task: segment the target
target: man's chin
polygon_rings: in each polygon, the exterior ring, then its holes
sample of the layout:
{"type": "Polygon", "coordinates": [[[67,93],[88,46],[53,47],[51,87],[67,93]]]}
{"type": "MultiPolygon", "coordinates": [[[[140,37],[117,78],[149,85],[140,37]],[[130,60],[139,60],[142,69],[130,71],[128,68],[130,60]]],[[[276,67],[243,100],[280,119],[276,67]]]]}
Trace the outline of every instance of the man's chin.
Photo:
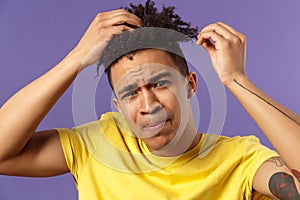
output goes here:
{"type": "Polygon", "coordinates": [[[142,138],[143,142],[147,145],[148,149],[152,152],[156,152],[163,151],[168,144],[169,144],[172,139],[171,137],[170,139],[170,135],[167,135],[159,133],[151,137],[146,138],[142,138]]]}

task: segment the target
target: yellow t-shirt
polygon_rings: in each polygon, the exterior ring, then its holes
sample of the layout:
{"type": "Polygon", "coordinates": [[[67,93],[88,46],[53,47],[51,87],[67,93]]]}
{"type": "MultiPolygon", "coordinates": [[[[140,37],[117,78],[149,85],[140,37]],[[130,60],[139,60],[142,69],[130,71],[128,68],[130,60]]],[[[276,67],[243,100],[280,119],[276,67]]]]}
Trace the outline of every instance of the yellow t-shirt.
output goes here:
{"type": "MultiPolygon", "coordinates": [[[[65,129],[58,129],[67,164],[75,180],[80,200],[117,200],[121,199],[128,200],[201,200],[211,199],[216,200],[240,200],[253,198],[252,184],[255,173],[261,164],[266,160],[277,155],[276,152],[270,150],[260,144],[258,139],[253,136],[229,138],[212,134],[203,134],[199,144],[189,151],[178,157],[161,157],[151,154],[144,143],[139,139],[133,136],[124,120],[116,113],[106,113],[97,121],[80,126],[71,130],[65,129]]],[[[259,195],[258,199],[269,199],[259,195]]]]}

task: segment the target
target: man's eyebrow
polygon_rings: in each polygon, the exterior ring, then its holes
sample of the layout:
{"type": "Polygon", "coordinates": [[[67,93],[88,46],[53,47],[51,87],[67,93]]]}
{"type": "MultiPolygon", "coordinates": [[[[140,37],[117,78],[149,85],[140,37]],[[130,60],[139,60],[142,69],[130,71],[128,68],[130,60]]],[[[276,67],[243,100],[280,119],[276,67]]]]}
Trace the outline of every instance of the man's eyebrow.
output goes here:
{"type": "MultiPolygon", "coordinates": [[[[164,73],[160,73],[152,77],[147,81],[150,83],[154,83],[161,79],[162,78],[167,76],[171,76],[171,73],[169,72],[162,72],[164,73]]],[[[118,90],[118,95],[120,95],[125,92],[129,91],[138,87],[137,83],[133,83],[133,84],[128,85],[124,87],[119,91],[118,90]]]]}
{"type": "Polygon", "coordinates": [[[150,78],[149,81],[150,83],[154,83],[161,79],[162,78],[167,76],[171,76],[171,73],[169,72],[162,72],[164,73],[160,73],[150,78]]]}
{"type": "Polygon", "coordinates": [[[133,83],[133,84],[128,85],[124,87],[119,91],[118,90],[118,95],[120,95],[125,92],[128,91],[132,90],[133,89],[137,88],[137,83],[133,83]]]}

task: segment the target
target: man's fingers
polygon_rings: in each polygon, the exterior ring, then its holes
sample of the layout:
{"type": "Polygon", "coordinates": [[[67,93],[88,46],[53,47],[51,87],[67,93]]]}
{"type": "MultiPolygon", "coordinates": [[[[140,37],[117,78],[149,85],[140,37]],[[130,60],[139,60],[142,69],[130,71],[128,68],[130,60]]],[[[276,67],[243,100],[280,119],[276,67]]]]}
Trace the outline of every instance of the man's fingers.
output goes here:
{"type": "Polygon", "coordinates": [[[130,27],[141,27],[141,20],[135,15],[123,9],[118,9],[120,10],[116,10],[97,14],[93,21],[75,48],[79,55],[82,60],[82,68],[86,67],[94,63],[101,57],[108,42],[112,39],[114,35],[120,34],[125,31],[130,30],[134,30],[130,27]]]}
{"type": "Polygon", "coordinates": [[[219,43],[224,43],[226,40],[223,36],[216,32],[212,31],[208,31],[206,32],[200,32],[198,36],[198,41],[196,42],[200,45],[205,44],[203,43],[207,41],[208,40],[212,40],[215,44],[216,46],[218,42],[219,43]]]}
{"type": "Polygon", "coordinates": [[[213,31],[221,35],[225,38],[228,39],[232,38],[234,36],[232,32],[228,30],[220,24],[216,23],[212,24],[211,24],[203,28],[200,33],[205,32],[209,32],[213,31]]]}
{"type": "Polygon", "coordinates": [[[111,27],[111,31],[112,35],[116,35],[120,34],[125,31],[130,31],[135,29],[129,27],[125,25],[118,25],[120,26],[115,26],[111,27]]]}
{"type": "Polygon", "coordinates": [[[119,15],[119,14],[129,12],[124,9],[116,9],[118,10],[114,10],[105,12],[98,13],[95,18],[100,18],[104,20],[105,20],[112,17],[119,15]]]}
{"type": "Polygon", "coordinates": [[[222,22],[216,22],[218,23],[211,24],[203,28],[200,33],[203,32],[213,31],[216,32],[221,35],[225,38],[232,41],[236,40],[237,42],[238,40],[243,44],[245,44],[246,40],[246,37],[242,34],[237,31],[230,26],[222,22]]]}
{"type": "Polygon", "coordinates": [[[219,34],[213,31],[209,31],[207,32],[201,33],[198,35],[198,39],[197,43],[205,48],[207,52],[211,55],[215,52],[216,49],[220,49],[220,45],[225,44],[227,40],[224,38],[219,34]]]}
{"type": "MultiPolygon", "coordinates": [[[[112,26],[106,29],[104,33],[100,36],[101,40],[97,40],[93,41],[92,50],[87,49],[89,50],[88,51],[83,61],[83,67],[89,66],[90,65],[94,63],[101,58],[102,55],[105,49],[114,35],[120,34],[125,31],[130,30],[132,30],[133,29],[129,27],[124,25],[119,25],[121,26],[112,26]]],[[[96,36],[92,38],[97,38],[97,36],[96,36]]]]}
{"type": "Polygon", "coordinates": [[[122,33],[122,32],[134,30],[134,29],[129,27],[125,25],[121,25],[117,26],[113,26],[109,28],[107,28],[106,33],[106,39],[107,37],[106,41],[109,41],[114,36],[122,33]]]}
{"type": "Polygon", "coordinates": [[[126,23],[129,24],[139,27],[141,26],[141,20],[137,18],[133,17],[135,15],[128,13],[123,13],[125,14],[121,14],[115,17],[110,19],[109,21],[108,19],[108,23],[110,23],[114,25],[118,25],[126,23]]]}
{"type": "Polygon", "coordinates": [[[233,28],[227,24],[223,23],[224,22],[219,22],[217,23],[224,27],[231,32],[237,36],[238,36],[242,43],[245,43],[246,42],[246,38],[245,35],[244,35],[233,28]]]}
{"type": "Polygon", "coordinates": [[[139,27],[142,25],[141,20],[140,18],[139,18],[135,15],[125,10],[121,9],[116,12],[110,11],[112,12],[101,13],[97,15],[96,20],[97,18],[97,24],[98,22],[101,27],[108,27],[123,24],[127,23],[137,27],[139,27]]]}
{"type": "Polygon", "coordinates": [[[225,48],[227,49],[240,44],[244,47],[242,50],[245,54],[246,37],[242,34],[237,31],[230,26],[222,22],[218,22],[218,23],[208,25],[202,29],[198,36],[198,44],[203,46],[208,52],[209,54],[213,53],[214,50],[225,48]],[[213,40],[213,42],[214,48],[211,48],[211,44],[206,41],[209,39],[213,40]]]}

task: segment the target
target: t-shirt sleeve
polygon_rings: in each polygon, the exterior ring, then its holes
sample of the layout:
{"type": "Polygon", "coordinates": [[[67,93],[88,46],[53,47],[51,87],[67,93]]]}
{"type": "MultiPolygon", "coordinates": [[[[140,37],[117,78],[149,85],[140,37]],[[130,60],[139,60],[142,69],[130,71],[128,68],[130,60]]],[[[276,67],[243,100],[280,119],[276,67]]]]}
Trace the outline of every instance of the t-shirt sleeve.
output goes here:
{"type": "Polygon", "coordinates": [[[247,175],[245,183],[246,193],[247,196],[251,196],[253,193],[253,183],[254,177],[257,171],[262,164],[267,160],[273,157],[278,156],[277,152],[274,151],[262,145],[257,137],[253,136],[249,136],[245,143],[245,146],[243,160],[243,164],[245,168],[245,171],[247,175]]]}
{"type": "Polygon", "coordinates": [[[72,128],[74,129],[56,129],[59,135],[62,147],[67,165],[75,180],[77,186],[77,182],[80,171],[88,161],[89,157],[89,154],[85,147],[85,146],[76,128],[72,128]]]}

